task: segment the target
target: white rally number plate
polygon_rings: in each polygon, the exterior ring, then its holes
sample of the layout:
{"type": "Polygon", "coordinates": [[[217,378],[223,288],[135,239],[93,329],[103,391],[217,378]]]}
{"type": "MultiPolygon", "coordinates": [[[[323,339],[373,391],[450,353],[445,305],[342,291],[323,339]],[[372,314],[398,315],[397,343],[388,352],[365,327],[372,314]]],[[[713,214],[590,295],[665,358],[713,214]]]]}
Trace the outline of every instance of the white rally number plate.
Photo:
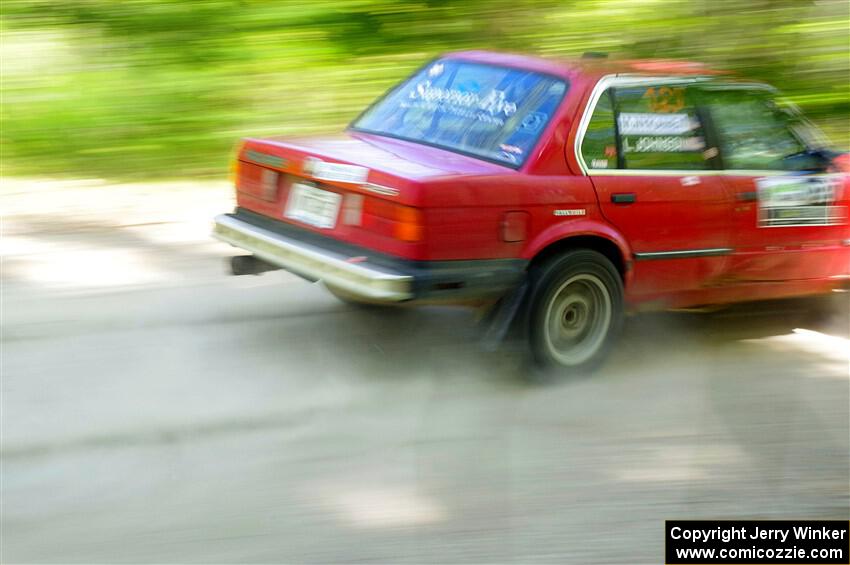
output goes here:
{"type": "Polygon", "coordinates": [[[335,226],[342,198],[340,194],[333,192],[319,189],[309,185],[297,183],[292,186],[284,213],[285,217],[324,229],[330,229],[335,226]]]}

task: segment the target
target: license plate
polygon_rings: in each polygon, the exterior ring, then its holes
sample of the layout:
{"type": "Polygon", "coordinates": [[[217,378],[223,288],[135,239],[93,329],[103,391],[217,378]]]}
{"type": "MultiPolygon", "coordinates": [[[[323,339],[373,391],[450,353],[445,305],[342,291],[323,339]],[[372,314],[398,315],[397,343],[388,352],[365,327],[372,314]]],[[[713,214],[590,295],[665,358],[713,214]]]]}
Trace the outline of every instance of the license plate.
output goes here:
{"type": "Polygon", "coordinates": [[[297,183],[292,186],[285,211],[284,216],[319,228],[330,229],[335,226],[342,198],[340,194],[333,192],[319,189],[309,185],[297,183]]]}

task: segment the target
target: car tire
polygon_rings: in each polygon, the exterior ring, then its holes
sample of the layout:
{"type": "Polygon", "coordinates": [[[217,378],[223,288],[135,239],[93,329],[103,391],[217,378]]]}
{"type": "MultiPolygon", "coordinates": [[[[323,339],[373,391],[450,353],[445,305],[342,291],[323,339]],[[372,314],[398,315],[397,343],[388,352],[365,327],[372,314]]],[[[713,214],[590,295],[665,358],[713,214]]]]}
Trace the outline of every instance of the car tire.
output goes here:
{"type": "Polygon", "coordinates": [[[535,377],[588,374],[604,360],[623,324],[623,284],[619,273],[610,260],[596,251],[580,249],[561,254],[532,269],[531,276],[532,285],[528,311],[528,335],[532,358],[537,369],[535,377]]]}

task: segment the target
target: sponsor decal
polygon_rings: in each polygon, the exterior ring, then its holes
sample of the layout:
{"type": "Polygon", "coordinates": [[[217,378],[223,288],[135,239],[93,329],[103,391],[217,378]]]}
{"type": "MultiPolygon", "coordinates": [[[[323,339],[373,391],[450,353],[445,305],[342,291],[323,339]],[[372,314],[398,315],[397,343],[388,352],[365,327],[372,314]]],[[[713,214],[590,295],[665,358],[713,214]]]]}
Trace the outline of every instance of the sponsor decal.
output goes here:
{"type": "Polygon", "coordinates": [[[316,179],[350,183],[365,183],[368,177],[368,168],[361,166],[326,162],[317,158],[309,157],[303,162],[303,171],[316,179]]]}
{"type": "Polygon", "coordinates": [[[520,125],[519,130],[531,134],[535,134],[539,132],[548,119],[548,115],[544,113],[535,111],[530,113],[524,117],[520,125]]]}
{"type": "Polygon", "coordinates": [[[759,209],[758,222],[760,227],[800,226],[807,225],[831,225],[842,223],[847,217],[847,207],[835,205],[840,185],[840,177],[832,175],[793,176],[764,177],[756,180],[759,209]]]}
{"type": "Polygon", "coordinates": [[[703,138],[699,137],[657,136],[642,136],[635,139],[623,138],[622,148],[624,153],[655,153],[659,152],[670,153],[703,151],[705,144],[703,138]]]}
{"type": "Polygon", "coordinates": [[[443,103],[448,105],[469,108],[476,108],[493,116],[500,114],[508,117],[516,113],[517,103],[508,100],[504,91],[494,89],[490,91],[488,95],[483,97],[474,92],[456,89],[445,89],[433,86],[430,80],[419,84],[409,95],[409,100],[421,100],[426,102],[443,103]]]}
{"type": "Polygon", "coordinates": [[[600,169],[604,169],[608,168],[609,164],[608,160],[602,159],[593,159],[591,163],[592,168],[600,169]]]}
{"type": "Polygon", "coordinates": [[[648,99],[650,108],[653,112],[664,113],[670,113],[677,112],[683,109],[685,105],[685,101],[684,97],[685,91],[683,87],[671,87],[663,86],[661,87],[651,87],[647,89],[642,97],[648,99]]]}
{"type": "Polygon", "coordinates": [[[246,158],[256,163],[281,168],[288,166],[288,160],[281,157],[248,149],[245,154],[246,158]]]}
{"type": "Polygon", "coordinates": [[[618,127],[620,135],[680,135],[685,134],[697,128],[698,124],[691,120],[690,116],[684,113],[666,114],[644,113],[633,113],[623,112],[618,115],[618,127]]]}
{"type": "MultiPolygon", "coordinates": [[[[494,89],[484,96],[477,92],[477,85],[471,85],[456,89],[446,89],[434,86],[429,79],[418,84],[408,95],[408,100],[401,103],[400,107],[404,109],[417,109],[431,111],[437,110],[460,117],[474,120],[497,127],[503,126],[506,118],[513,116],[517,110],[517,102],[508,99],[505,91],[494,89]]],[[[528,126],[533,128],[539,116],[531,117],[528,126]]]]}
{"type": "Polygon", "coordinates": [[[500,144],[500,149],[507,153],[518,154],[522,154],[523,152],[522,148],[518,147],[519,146],[504,144],[500,144]]]}

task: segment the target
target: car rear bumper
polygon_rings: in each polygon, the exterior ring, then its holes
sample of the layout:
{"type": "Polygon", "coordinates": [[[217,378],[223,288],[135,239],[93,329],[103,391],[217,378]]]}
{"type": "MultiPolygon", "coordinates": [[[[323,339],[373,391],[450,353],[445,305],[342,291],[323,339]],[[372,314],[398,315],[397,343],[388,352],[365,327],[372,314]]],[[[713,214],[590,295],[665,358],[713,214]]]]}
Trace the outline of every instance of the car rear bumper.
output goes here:
{"type": "Polygon", "coordinates": [[[525,277],[527,261],[519,259],[438,261],[414,261],[391,256],[341,241],[237,207],[233,214],[223,214],[215,218],[214,237],[251,253],[262,261],[297,274],[311,281],[319,281],[370,301],[397,302],[412,300],[434,302],[467,302],[498,298],[521,284],[525,277]]]}
{"type": "Polygon", "coordinates": [[[213,235],[220,240],[250,252],[267,262],[312,280],[319,280],[359,296],[388,302],[409,300],[413,297],[413,276],[377,267],[349,262],[347,257],[257,226],[228,214],[216,217],[213,235]]]}

